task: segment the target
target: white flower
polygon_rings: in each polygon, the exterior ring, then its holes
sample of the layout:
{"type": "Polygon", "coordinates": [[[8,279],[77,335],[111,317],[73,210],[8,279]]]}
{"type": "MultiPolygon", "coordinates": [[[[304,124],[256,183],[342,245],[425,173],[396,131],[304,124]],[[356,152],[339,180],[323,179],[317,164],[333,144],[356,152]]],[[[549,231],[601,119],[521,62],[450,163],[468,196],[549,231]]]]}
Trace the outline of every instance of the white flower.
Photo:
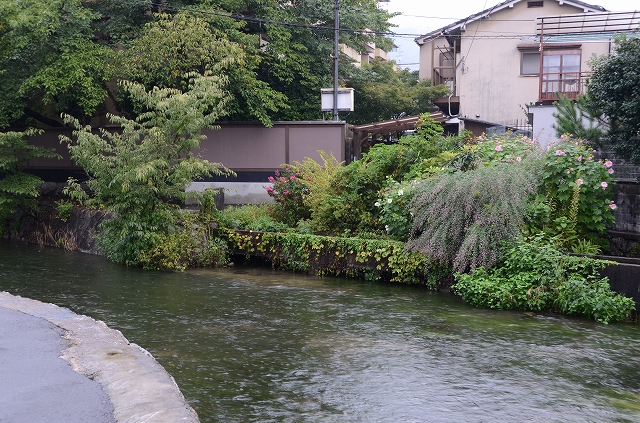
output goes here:
{"type": "Polygon", "coordinates": [[[380,207],[380,205],[381,205],[379,201],[376,201],[374,204],[375,207],[380,207]]]}
{"type": "Polygon", "coordinates": [[[387,201],[387,203],[391,204],[392,203],[392,199],[390,198],[388,198],[387,201]]]}
{"type": "Polygon", "coordinates": [[[385,231],[388,232],[389,232],[389,226],[387,225],[385,225],[385,231]]]}
{"type": "Polygon", "coordinates": [[[398,195],[401,196],[402,196],[404,192],[403,189],[401,189],[398,191],[398,195]]]}

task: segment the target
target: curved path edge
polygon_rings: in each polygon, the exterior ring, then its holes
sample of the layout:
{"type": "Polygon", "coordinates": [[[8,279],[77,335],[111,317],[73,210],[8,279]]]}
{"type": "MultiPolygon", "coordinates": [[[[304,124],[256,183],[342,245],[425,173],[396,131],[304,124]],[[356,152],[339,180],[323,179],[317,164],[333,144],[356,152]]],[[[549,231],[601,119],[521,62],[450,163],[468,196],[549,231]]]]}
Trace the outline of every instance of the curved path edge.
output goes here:
{"type": "Polygon", "coordinates": [[[136,423],[173,423],[178,422],[199,423],[198,415],[186,402],[175,381],[149,352],[127,340],[120,331],[109,328],[104,322],[95,320],[90,317],[76,314],[68,309],[51,304],[12,295],[6,292],[0,292],[0,307],[19,311],[32,316],[41,318],[63,329],[70,347],[63,351],[63,358],[69,362],[74,370],[100,383],[114,406],[114,417],[117,422],[136,423]]]}

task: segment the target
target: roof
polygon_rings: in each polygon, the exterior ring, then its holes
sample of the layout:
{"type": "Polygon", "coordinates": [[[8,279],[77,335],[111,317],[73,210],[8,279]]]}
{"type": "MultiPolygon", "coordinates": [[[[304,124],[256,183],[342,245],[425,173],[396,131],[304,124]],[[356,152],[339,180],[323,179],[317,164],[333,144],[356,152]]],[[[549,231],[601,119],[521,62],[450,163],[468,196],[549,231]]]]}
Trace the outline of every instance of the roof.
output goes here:
{"type": "MultiPolygon", "coordinates": [[[[412,116],[403,118],[385,121],[353,126],[352,128],[353,132],[365,133],[373,135],[378,134],[389,133],[414,129],[416,124],[421,116],[412,116]]],[[[431,118],[439,122],[444,122],[450,118],[445,116],[441,111],[429,113],[431,118]]]]}
{"type": "MultiPolygon", "coordinates": [[[[456,30],[464,30],[464,28],[467,24],[480,19],[486,18],[492,14],[509,7],[523,0],[507,0],[487,9],[469,16],[465,18],[416,38],[415,42],[420,45],[433,40],[441,36],[449,34],[456,30]]],[[[605,12],[608,10],[603,7],[598,5],[592,5],[581,1],[571,0],[556,0],[562,3],[581,8],[586,12],[605,12]]]]}

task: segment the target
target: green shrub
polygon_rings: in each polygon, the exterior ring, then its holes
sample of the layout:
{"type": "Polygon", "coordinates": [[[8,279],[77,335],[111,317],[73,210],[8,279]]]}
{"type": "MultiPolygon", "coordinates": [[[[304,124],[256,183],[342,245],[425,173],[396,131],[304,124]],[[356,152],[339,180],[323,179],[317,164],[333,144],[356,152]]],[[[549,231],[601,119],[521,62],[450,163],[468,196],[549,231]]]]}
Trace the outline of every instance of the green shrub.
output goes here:
{"type": "Polygon", "coordinates": [[[476,306],[501,309],[514,309],[540,311],[547,310],[590,317],[602,323],[626,319],[635,307],[634,301],[611,291],[606,278],[600,277],[599,270],[615,263],[591,258],[567,255],[542,235],[512,244],[507,250],[502,261],[491,269],[480,267],[470,274],[456,273],[453,290],[466,301],[476,306]]]}
{"type": "Polygon", "coordinates": [[[154,246],[140,253],[139,262],[146,269],[150,269],[170,271],[182,271],[191,267],[212,267],[227,264],[228,248],[226,242],[213,236],[205,227],[189,225],[188,227],[166,235],[159,236],[154,246]]]}
{"type": "Polygon", "coordinates": [[[433,179],[424,181],[416,187],[410,205],[410,210],[413,214],[412,238],[407,242],[407,247],[433,258],[445,266],[453,268],[460,272],[476,269],[481,266],[491,267],[500,257],[499,245],[503,241],[516,241],[521,235],[527,201],[538,189],[537,166],[535,160],[498,164],[491,166],[482,166],[474,170],[441,175],[433,179]]]}
{"type": "Polygon", "coordinates": [[[564,135],[559,142],[552,145],[546,153],[543,174],[543,192],[532,205],[530,212],[531,226],[553,235],[560,235],[563,244],[573,249],[578,249],[585,238],[593,240],[615,221],[613,212],[617,207],[613,201],[612,183],[613,167],[610,161],[596,161],[593,156],[595,152],[582,141],[564,135]]]}
{"type": "Polygon", "coordinates": [[[464,141],[464,137],[442,137],[443,128],[441,124],[424,115],[416,127],[417,134],[401,138],[399,142],[394,144],[376,144],[358,160],[344,167],[338,168],[331,179],[326,194],[312,211],[312,221],[315,228],[319,231],[336,234],[373,232],[384,233],[384,225],[379,222],[379,210],[374,206],[385,186],[388,177],[400,182],[406,180],[414,165],[445,151],[458,148],[464,141]]]}
{"type": "Polygon", "coordinates": [[[186,200],[186,187],[195,180],[215,174],[233,174],[220,164],[206,161],[194,156],[192,151],[200,145],[202,128],[214,128],[213,123],[227,111],[228,95],[223,88],[226,81],[216,76],[192,74],[189,89],[184,92],[172,89],[154,89],[147,92],[142,85],[124,81],[119,84],[130,97],[144,111],[134,120],[119,116],[109,115],[111,122],[120,126],[121,130],[110,132],[104,129],[99,134],[70,115],[63,116],[65,123],[74,127],[74,139],[64,136],[59,137],[68,144],[71,157],[89,176],[87,183],[90,196],[72,179],[67,190],[72,198],[84,201],[86,205],[105,209],[114,216],[102,224],[102,232],[98,244],[110,260],[129,265],[138,265],[140,253],[151,251],[173,234],[180,205],[186,200]]]}
{"type": "Polygon", "coordinates": [[[274,199],[274,203],[270,209],[270,213],[276,221],[281,222],[290,227],[295,227],[298,221],[302,219],[308,219],[312,213],[304,200],[309,194],[309,187],[305,183],[301,173],[296,165],[288,165],[284,164],[281,170],[275,170],[275,177],[270,176],[268,180],[273,185],[266,188],[268,195],[274,199]]]}
{"type": "Polygon", "coordinates": [[[218,214],[218,227],[236,230],[245,230],[269,232],[287,231],[288,227],[285,223],[275,221],[269,210],[272,205],[264,204],[257,205],[244,205],[236,207],[230,207],[223,210],[218,214]]]}
{"type": "Polygon", "coordinates": [[[412,218],[407,206],[410,202],[417,182],[412,180],[399,183],[388,177],[386,186],[381,192],[382,196],[374,204],[380,211],[380,222],[384,227],[387,234],[393,238],[402,241],[407,241],[412,222],[412,218]]]}

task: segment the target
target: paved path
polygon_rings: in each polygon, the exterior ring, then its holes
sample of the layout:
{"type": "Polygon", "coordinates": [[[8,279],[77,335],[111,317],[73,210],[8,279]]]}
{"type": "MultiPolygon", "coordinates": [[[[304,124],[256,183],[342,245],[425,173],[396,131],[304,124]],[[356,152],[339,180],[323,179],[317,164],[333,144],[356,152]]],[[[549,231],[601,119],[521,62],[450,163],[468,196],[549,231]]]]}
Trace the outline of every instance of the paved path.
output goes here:
{"type": "Polygon", "coordinates": [[[113,415],[113,407],[107,395],[98,383],[74,371],[66,360],[61,359],[61,351],[68,347],[63,339],[64,331],[45,320],[16,311],[0,307],[0,422],[15,423],[53,423],[57,422],[78,423],[94,422],[99,423],[115,422],[113,415]]]}
{"type": "Polygon", "coordinates": [[[129,343],[119,331],[110,329],[103,323],[84,316],[77,315],[70,310],[0,292],[0,423],[173,423],[199,423],[197,414],[185,401],[173,379],[148,352],[134,344],[129,343]]]}

